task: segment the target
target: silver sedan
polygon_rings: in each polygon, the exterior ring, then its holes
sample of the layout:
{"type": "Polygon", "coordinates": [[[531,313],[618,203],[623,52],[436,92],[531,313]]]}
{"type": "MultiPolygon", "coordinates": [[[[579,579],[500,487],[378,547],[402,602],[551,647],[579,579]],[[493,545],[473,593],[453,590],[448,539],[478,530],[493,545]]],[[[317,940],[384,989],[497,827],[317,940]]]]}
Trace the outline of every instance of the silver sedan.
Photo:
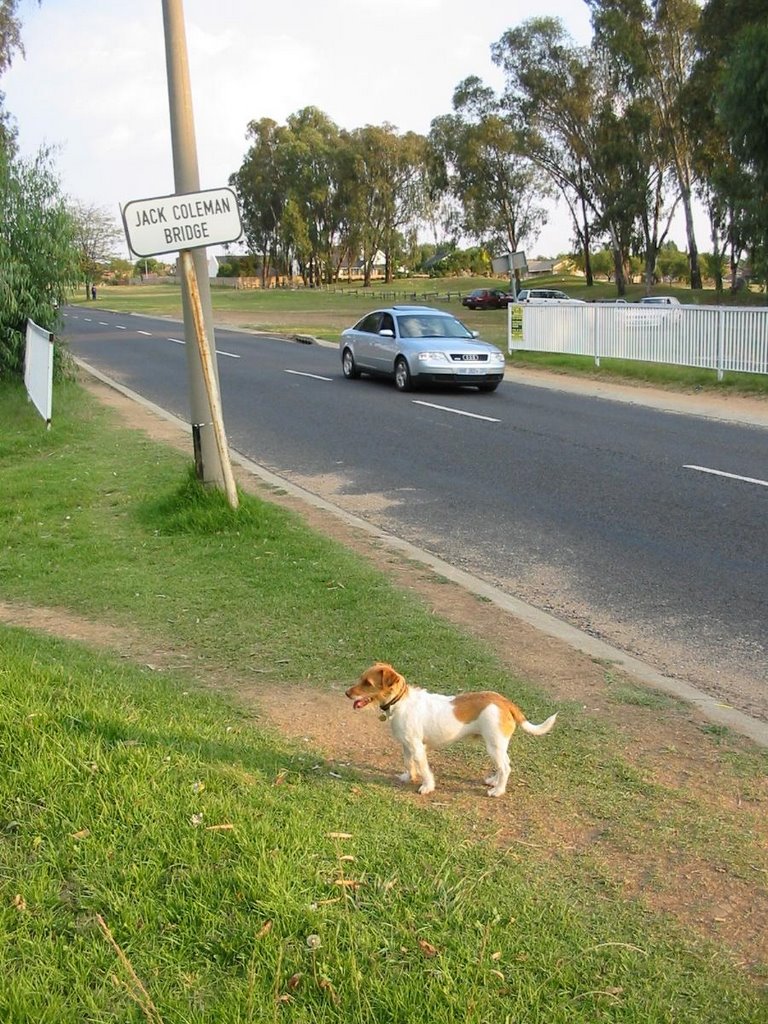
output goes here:
{"type": "Polygon", "coordinates": [[[497,347],[481,340],[451,313],[423,306],[393,306],[369,312],[355,326],[344,330],[339,341],[343,374],[348,379],[357,379],[362,373],[393,378],[397,390],[408,391],[415,387],[427,385],[471,386],[485,392],[494,392],[503,378],[505,366],[504,355],[497,347]]]}

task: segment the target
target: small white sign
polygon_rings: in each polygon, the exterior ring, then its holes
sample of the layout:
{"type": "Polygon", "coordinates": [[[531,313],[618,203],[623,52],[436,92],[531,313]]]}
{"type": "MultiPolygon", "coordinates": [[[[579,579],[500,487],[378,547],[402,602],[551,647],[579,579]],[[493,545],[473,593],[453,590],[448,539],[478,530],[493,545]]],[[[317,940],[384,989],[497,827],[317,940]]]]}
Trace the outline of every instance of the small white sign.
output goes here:
{"type": "Polygon", "coordinates": [[[121,211],[126,235],[130,249],[139,257],[148,257],[181,250],[228,243],[237,240],[243,231],[235,193],[228,187],[192,193],[157,197],[127,202],[121,211]]]}
{"type": "Polygon", "coordinates": [[[514,270],[519,270],[527,275],[527,263],[524,250],[523,251],[509,252],[501,256],[492,259],[492,266],[493,272],[498,274],[510,272],[514,270]]]}

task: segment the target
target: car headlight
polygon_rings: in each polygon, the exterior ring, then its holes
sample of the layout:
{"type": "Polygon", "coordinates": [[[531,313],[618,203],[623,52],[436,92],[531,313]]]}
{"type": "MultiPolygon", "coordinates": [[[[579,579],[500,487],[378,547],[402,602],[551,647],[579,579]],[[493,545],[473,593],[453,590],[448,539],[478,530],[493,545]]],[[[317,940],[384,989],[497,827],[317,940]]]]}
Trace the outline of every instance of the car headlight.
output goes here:
{"type": "Polygon", "coordinates": [[[444,352],[436,351],[423,351],[425,352],[418,352],[417,359],[421,361],[446,361],[447,357],[444,352]]]}
{"type": "Polygon", "coordinates": [[[489,355],[489,362],[499,364],[504,364],[505,360],[504,354],[500,351],[497,350],[489,355]]]}

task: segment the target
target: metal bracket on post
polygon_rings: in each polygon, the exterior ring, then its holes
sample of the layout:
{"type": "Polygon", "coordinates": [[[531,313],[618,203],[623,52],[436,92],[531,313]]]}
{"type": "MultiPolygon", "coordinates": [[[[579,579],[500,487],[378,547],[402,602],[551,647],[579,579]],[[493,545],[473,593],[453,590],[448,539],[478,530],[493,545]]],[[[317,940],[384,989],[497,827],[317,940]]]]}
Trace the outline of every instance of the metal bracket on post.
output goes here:
{"type": "Polygon", "coordinates": [[[202,447],[201,430],[207,424],[199,423],[192,423],[193,450],[196,480],[202,480],[204,471],[202,447]]]}

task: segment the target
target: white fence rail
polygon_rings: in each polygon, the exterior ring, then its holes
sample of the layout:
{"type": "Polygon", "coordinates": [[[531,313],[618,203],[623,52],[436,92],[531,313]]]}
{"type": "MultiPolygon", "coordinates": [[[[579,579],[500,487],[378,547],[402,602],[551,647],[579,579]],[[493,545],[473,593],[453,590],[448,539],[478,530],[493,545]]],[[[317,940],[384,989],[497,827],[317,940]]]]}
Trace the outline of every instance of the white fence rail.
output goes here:
{"type": "Polygon", "coordinates": [[[687,305],[663,307],[607,303],[564,303],[519,304],[508,308],[508,349],[592,356],[598,366],[601,358],[636,360],[714,369],[720,381],[726,371],[768,374],[768,308],[741,308],[687,305]]]}

